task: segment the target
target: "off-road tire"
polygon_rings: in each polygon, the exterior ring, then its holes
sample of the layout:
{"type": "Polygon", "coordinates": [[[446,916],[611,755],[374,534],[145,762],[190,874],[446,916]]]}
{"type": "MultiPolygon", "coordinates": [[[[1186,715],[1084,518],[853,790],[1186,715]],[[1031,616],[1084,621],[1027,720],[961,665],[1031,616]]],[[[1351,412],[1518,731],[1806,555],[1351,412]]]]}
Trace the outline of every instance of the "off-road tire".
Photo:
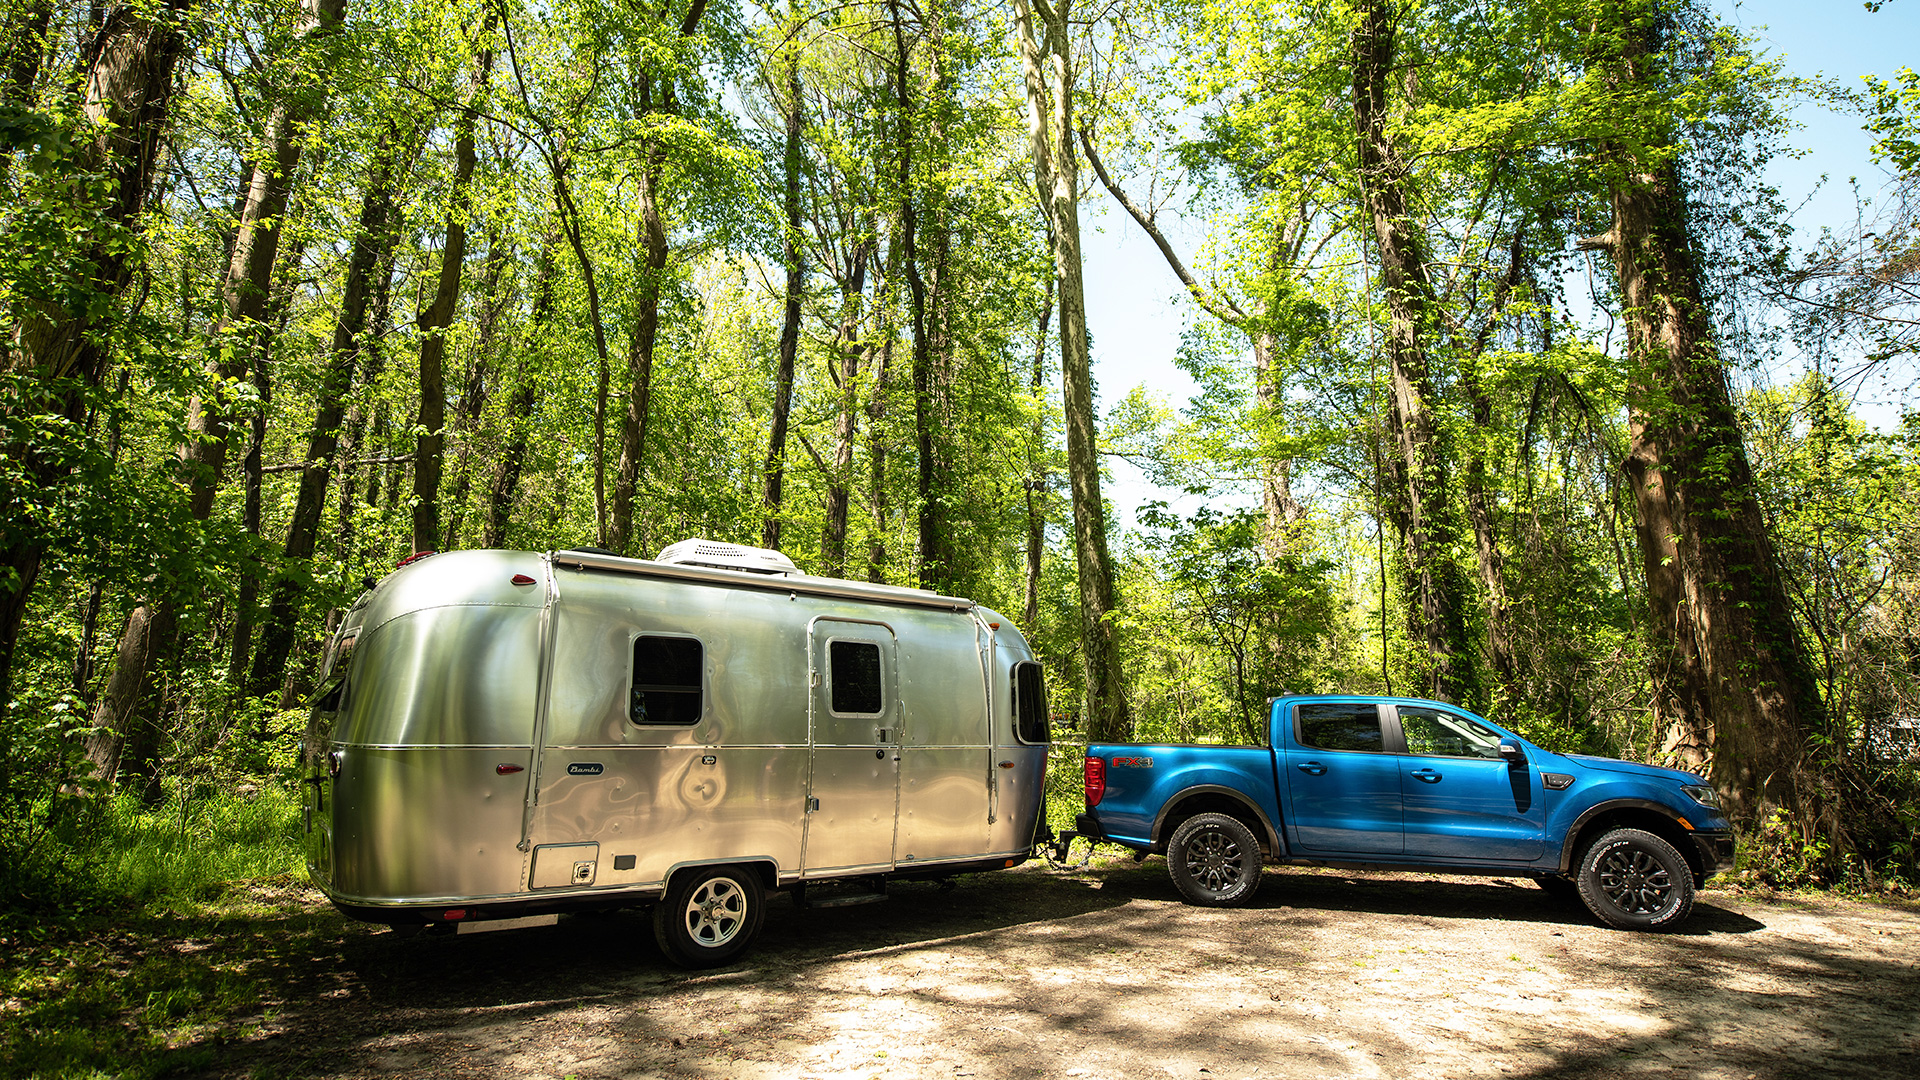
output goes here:
{"type": "Polygon", "coordinates": [[[758,874],[744,866],[694,867],[676,874],[653,911],[654,934],[663,953],[678,966],[696,969],[718,967],[731,962],[745,952],[760,931],[765,911],[764,893],[758,874]]]}
{"type": "Polygon", "coordinates": [[[1654,834],[1639,829],[1617,829],[1599,836],[1581,853],[1574,879],[1582,902],[1601,922],[1618,929],[1665,930],[1679,925],[1689,915],[1694,899],[1693,873],[1681,854],[1670,843],[1654,834]]]}
{"type": "Polygon", "coordinates": [[[1241,906],[1251,901],[1261,882],[1262,856],[1256,836],[1243,822],[1224,813],[1204,813],[1183,821],[1170,838],[1166,855],[1172,880],[1184,898],[1193,905],[1213,907],[1241,906]]]}

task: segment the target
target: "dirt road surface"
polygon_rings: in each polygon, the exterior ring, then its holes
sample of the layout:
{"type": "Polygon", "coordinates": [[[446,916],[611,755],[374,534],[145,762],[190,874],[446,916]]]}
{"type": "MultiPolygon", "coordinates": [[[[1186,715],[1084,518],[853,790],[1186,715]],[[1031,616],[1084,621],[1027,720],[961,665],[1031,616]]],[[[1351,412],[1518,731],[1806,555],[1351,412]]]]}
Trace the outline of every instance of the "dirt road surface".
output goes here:
{"type": "Polygon", "coordinates": [[[1180,904],[1158,858],[1137,866],[1127,859],[1069,874],[1036,865],[956,882],[896,885],[886,904],[802,911],[776,896],[761,941],[739,965],[706,974],[672,969],[656,950],[644,912],[566,918],[554,927],[454,937],[402,938],[358,923],[286,984],[286,1000],[265,1002],[258,1036],[223,1050],[214,1076],[545,1078],[999,1078],[1671,1077],[1728,1080],[1822,1077],[1916,1079],[1920,1063],[1920,908],[1898,904],[1770,899],[1708,891],[1681,932],[1659,935],[1611,931],[1524,881],[1271,868],[1252,908],[1220,912],[1180,904]]]}

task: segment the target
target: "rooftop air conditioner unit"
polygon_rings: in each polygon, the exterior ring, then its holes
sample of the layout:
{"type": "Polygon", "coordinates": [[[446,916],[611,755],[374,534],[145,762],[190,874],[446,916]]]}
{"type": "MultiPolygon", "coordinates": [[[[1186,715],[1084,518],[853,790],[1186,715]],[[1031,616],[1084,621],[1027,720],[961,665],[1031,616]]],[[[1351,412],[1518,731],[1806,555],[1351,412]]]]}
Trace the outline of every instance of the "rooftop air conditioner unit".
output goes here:
{"type": "Polygon", "coordinates": [[[788,557],[778,551],[695,538],[684,540],[667,547],[657,557],[657,562],[739,571],[774,576],[789,576],[798,574],[798,569],[788,557]]]}

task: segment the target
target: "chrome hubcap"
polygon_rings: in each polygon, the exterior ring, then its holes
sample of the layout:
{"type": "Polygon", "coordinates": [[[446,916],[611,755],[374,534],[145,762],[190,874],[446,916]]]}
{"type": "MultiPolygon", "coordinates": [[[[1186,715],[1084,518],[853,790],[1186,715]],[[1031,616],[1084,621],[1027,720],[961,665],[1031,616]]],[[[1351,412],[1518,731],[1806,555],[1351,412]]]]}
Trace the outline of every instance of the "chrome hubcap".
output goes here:
{"type": "Polygon", "coordinates": [[[737,882],[727,878],[716,878],[702,884],[689,898],[684,915],[688,936],[696,943],[706,947],[717,947],[731,940],[743,926],[746,913],[745,894],[737,882]]]}

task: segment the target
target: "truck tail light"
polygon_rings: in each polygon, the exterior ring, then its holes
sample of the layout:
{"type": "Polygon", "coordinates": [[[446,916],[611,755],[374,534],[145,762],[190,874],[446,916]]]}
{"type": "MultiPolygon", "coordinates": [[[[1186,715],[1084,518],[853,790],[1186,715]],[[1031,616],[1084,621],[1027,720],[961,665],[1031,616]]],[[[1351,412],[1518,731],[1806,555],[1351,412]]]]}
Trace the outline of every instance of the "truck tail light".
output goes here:
{"type": "Polygon", "coordinates": [[[1103,758],[1089,756],[1084,759],[1084,788],[1086,805],[1090,809],[1098,805],[1104,794],[1106,783],[1106,764],[1103,758]]]}

